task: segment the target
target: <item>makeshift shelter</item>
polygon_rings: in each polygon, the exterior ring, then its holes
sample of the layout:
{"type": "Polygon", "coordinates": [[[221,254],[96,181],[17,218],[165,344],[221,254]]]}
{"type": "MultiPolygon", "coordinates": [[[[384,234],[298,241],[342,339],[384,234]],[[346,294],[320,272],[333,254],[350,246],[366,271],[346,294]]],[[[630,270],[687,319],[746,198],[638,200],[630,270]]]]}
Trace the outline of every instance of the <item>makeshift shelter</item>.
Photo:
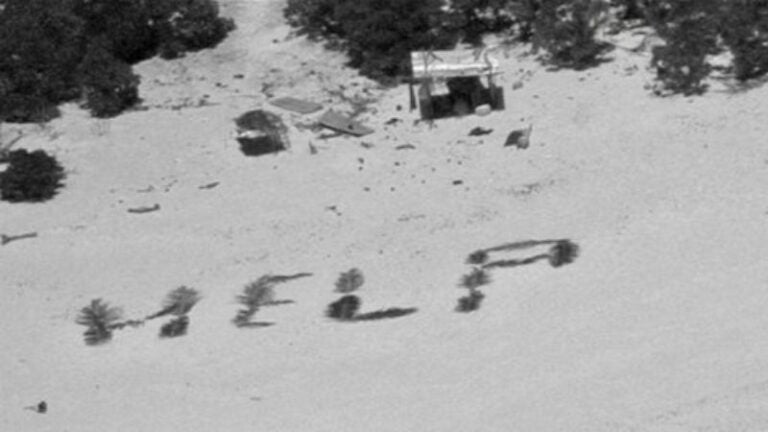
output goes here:
{"type": "Polygon", "coordinates": [[[503,110],[505,106],[503,88],[495,84],[495,76],[501,74],[497,60],[491,56],[487,49],[475,50],[431,51],[417,51],[411,53],[412,78],[411,95],[414,100],[413,86],[418,85],[418,103],[422,119],[431,119],[455,115],[464,115],[474,112],[479,107],[486,106],[492,110],[503,110]]]}
{"type": "Polygon", "coordinates": [[[269,153],[279,152],[288,148],[287,129],[279,116],[262,110],[247,111],[235,120],[237,128],[237,140],[241,146],[241,151],[248,156],[257,156],[269,153]]]}

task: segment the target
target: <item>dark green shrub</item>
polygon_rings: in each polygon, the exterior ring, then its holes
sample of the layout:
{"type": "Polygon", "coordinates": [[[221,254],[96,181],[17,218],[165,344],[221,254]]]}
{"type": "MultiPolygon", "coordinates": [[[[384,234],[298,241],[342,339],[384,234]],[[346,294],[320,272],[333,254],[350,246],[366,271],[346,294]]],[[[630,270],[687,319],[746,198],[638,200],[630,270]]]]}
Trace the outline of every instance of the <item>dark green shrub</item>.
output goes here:
{"type": "Polygon", "coordinates": [[[548,61],[558,67],[582,68],[592,66],[598,62],[600,54],[605,51],[606,46],[595,39],[597,29],[601,23],[601,14],[606,10],[606,2],[599,0],[550,0],[542,1],[534,22],[534,44],[546,50],[548,61]]]}
{"type": "Polygon", "coordinates": [[[653,49],[652,66],[657,70],[657,77],[664,90],[674,93],[681,93],[686,95],[701,94],[707,89],[703,81],[712,70],[706,59],[707,55],[718,53],[718,39],[723,13],[719,0],[665,0],[656,2],[647,2],[645,8],[647,20],[665,42],[665,46],[658,46],[653,49]]]}
{"type": "Polygon", "coordinates": [[[361,303],[360,299],[354,295],[346,295],[329,305],[326,313],[328,317],[344,321],[350,320],[354,319],[361,303]]]}
{"type": "Polygon", "coordinates": [[[532,40],[534,36],[534,27],[544,0],[510,0],[508,7],[517,28],[518,38],[524,42],[528,42],[532,40]]]}
{"type": "Polygon", "coordinates": [[[42,150],[37,150],[32,152],[22,149],[9,152],[8,157],[9,164],[6,170],[0,174],[0,198],[12,202],[21,202],[26,201],[37,202],[50,199],[57,193],[57,189],[62,186],[62,181],[65,177],[64,171],[56,159],[42,150]]]}
{"type": "Polygon", "coordinates": [[[10,93],[3,97],[0,97],[0,112],[8,123],[43,123],[59,116],[60,112],[56,104],[42,96],[32,94],[14,93],[10,93]]]}
{"type": "Polygon", "coordinates": [[[454,15],[444,9],[444,0],[355,0],[321,1],[289,0],[284,12],[288,22],[302,32],[314,37],[331,41],[333,46],[342,48],[348,53],[350,66],[360,69],[361,73],[372,78],[381,79],[408,74],[410,70],[410,52],[415,50],[444,49],[454,46],[459,37],[453,24],[454,15]]]}
{"type": "Polygon", "coordinates": [[[177,57],[188,51],[211,47],[219,43],[235,26],[231,20],[218,17],[217,1],[210,0],[7,0],[0,16],[0,117],[13,122],[45,121],[58,114],[54,107],[59,103],[85,97],[87,105],[95,115],[103,117],[113,116],[138,101],[137,77],[131,73],[129,65],[161,53],[166,57],[177,57]]]}
{"type": "MultiPolygon", "coordinates": [[[[133,0],[72,0],[72,11],[84,20],[86,24],[86,33],[90,38],[101,37],[108,41],[112,50],[112,54],[124,62],[132,64],[149,58],[155,55],[158,44],[157,24],[168,17],[161,15],[153,16],[150,4],[155,2],[144,2],[133,0]]],[[[170,10],[166,7],[165,14],[169,14],[170,10]]],[[[162,4],[165,0],[161,0],[156,2],[162,4]]]]}
{"type": "Polygon", "coordinates": [[[455,25],[461,33],[463,41],[472,44],[478,44],[482,43],[483,34],[499,32],[510,28],[514,22],[514,17],[511,12],[510,8],[510,4],[515,2],[508,0],[453,0],[450,5],[451,9],[455,16],[455,25]]]}
{"type": "Polygon", "coordinates": [[[168,50],[167,45],[183,46],[185,51],[194,51],[215,46],[224,39],[229,32],[236,28],[233,20],[219,17],[219,8],[217,2],[209,0],[175,0],[173,11],[164,21],[160,30],[161,35],[160,46],[168,50]]]}
{"type": "Polygon", "coordinates": [[[0,74],[2,85],[0,92],[0,116],[10,122],[45,121],[58,114],[55,107],[59,102],[76,98],[79,90],[73,83],[77,64],[80,60],[84,38],[83,21],[71,12],[68,1],[54,0],[9,0],[0,16],[0,74]]]}
{"type": "Polygon", "coordinates": [[[619,18],[623,20],[629,20],[644,19],[645,16],[642,4],[641,5],[642,0],[611,0],[611,5],[620,8],[620,13],[619,18]]]}
{"type": "Polygon", "coordinates": [[[297,34],[306,35],[312,40],[317,40],[324,39],[332,42],[345,36],[342,23],[336,21],[335,10],[339,0],[288,0],[287,4],[283,12],[284,17],[290,26],[297,29],[297,34]]]}
{"type": "Polygon", "coordinates": [[[85,57],[79,66],[80,82],[83,89],[86,106],[94,117],[104,118],[116,116],[123,111],[139,102],[138,89],[139,77],[133,73],[129,64],[115,57],[109,42],[103,38],[98,38],[89,44],[85,57]]]}
{"type": "Polygon", "coordinates": [[[733,71],[736,78],[742,81],[764,75],[768,70],[768,0],[731,0],[727,7],[722,27],[722,35],[724,43],[730,50],[733,55],[733,71]]]}

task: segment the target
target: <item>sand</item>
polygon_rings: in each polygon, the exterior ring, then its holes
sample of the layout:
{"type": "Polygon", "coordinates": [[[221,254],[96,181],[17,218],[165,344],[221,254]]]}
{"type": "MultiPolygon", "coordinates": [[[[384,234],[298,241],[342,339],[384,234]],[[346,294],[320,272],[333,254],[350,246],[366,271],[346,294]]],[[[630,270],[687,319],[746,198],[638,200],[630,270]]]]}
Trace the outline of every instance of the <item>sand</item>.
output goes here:
{"type": "MultiPolygon", "coordinates": [[[[510,47],[501,55],[507,111],[424,123],[409,109],[407,85],[386,90],[345,67],[343,57],[291,33],[281,20],[281,0],[221,1],[223,14],[235,18],[239,27],[221,46],[172,61],[152,60],[140,64],[142,107],[111,120],[96,120],[74,105],[63,106],[64,115],[46,125],[4,126],[4,134],[18,128],[26,134],[16,148],[44,149],[56,155],[69,174],[58,197],[41,205],[0,202],[0,234],[39,233],[0,247],[1,315],[6,319],[0,337],[0,431],[371,431],[760,431],[768,429],[768,290],[768,229],[767,88],[758,85],[746,92],[714,78],[705,96],[659,98],[646,88],[654,80],[647,53],[615,49],[601,67],[580,72],[546,70],[524,46],[510,47]],[[469,252],[514,240],[570,238],[582,248],[575,263],[555,269],[545,263],[492,271],[481,310],[467,315],[454,312],[469,252]],[[123,308],[128,319],[155,312],[167,292],[181,284],[198,289],[204,297],[191,312],[188,336],[159,340],[160,320],[117,332],[110,344],[86,347],[75,316],[95,297],[123,308]],[[323,316],[339,273],[357,266],[367,279],[359,293],[364,311],[393,307],[417,307],[419,312],[397,319],[339,324],[323,316]],[[245,158],[235,140],[234,118],[252,108],[278,113],[289,127],[290,150],[273,155],[245,158]],[[311,129],[316,116],[291,113],[266,104],[272,96],[295,96],[349,113],[352,100],[368,102],[358,119],[377,131],[366,137],[327,136],[329,131],[311,129]],[[237,311],[236,294],[262,274],[313,274],[278,286],[277,296],[295,303],[258,311],[256,319],[274,323],[271,327],[238,329],[230,323],[237,311]],[[502,146],[510,130],[535,125],[527,150],[502,146]],[[44,400],[49,405],[45,415],[23,409],[44,400]],[[486,136],[468,136],[475,126],[494,130],[486,136]],[[136,214],[128,209],[157,206],[157,211],[136,214]]],[[[509,258],[530,256],[528,250],[508,254],[509,258]]]]}

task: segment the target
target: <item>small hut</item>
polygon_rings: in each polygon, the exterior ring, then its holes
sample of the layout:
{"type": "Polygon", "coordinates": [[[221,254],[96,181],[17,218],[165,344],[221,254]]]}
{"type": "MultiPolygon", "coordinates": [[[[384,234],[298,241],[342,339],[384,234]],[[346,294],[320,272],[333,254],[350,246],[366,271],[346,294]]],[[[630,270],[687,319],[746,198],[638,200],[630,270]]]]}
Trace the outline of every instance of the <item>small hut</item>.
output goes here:
{"type": "Polygon", "coordinates": [[[484,105],[491,110],[503,110],[505,106],[503,88],[495,84],[495,76],[501,74],[498,61],[490,55],[487,48],[473,50],[431,51],[417,51],[411,53],[412,78],[411,93],[414,99],[413,85],[418,85],[418,103],[422,119],[431,119],[455,115],[464,115],[472,113],[484,105]]]}

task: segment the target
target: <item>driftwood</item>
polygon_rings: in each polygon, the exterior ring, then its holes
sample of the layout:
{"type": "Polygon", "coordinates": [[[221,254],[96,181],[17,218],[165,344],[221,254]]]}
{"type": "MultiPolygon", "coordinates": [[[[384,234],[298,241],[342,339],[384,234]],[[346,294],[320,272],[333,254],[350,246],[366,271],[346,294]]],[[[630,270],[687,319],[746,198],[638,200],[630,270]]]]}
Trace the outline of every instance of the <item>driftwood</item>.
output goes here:
{"type": "Polygon", "coordinates": [[[160,210],[160,208],[161,208],[159,204],[156,204],[152,206],[146,206],[133,208],[129,208],[127,211],[130,213],[138,213],[138,214],[151,212],[160,210]]]}
{"type": "Polygon", "coordinates": [[[0,234],[0,245],[5,245],[13,241],[21,240],[23,239],[34,238],[38,236],[38,232],[32,232],[18,235],[12,235],[0,234]]]}
{"type": "Polygon", "coordinates": [[[211,189],[216,187],[220,184],[217,180],[217,182],[214,182],[199,186],[198,189],[211,189]]]}

